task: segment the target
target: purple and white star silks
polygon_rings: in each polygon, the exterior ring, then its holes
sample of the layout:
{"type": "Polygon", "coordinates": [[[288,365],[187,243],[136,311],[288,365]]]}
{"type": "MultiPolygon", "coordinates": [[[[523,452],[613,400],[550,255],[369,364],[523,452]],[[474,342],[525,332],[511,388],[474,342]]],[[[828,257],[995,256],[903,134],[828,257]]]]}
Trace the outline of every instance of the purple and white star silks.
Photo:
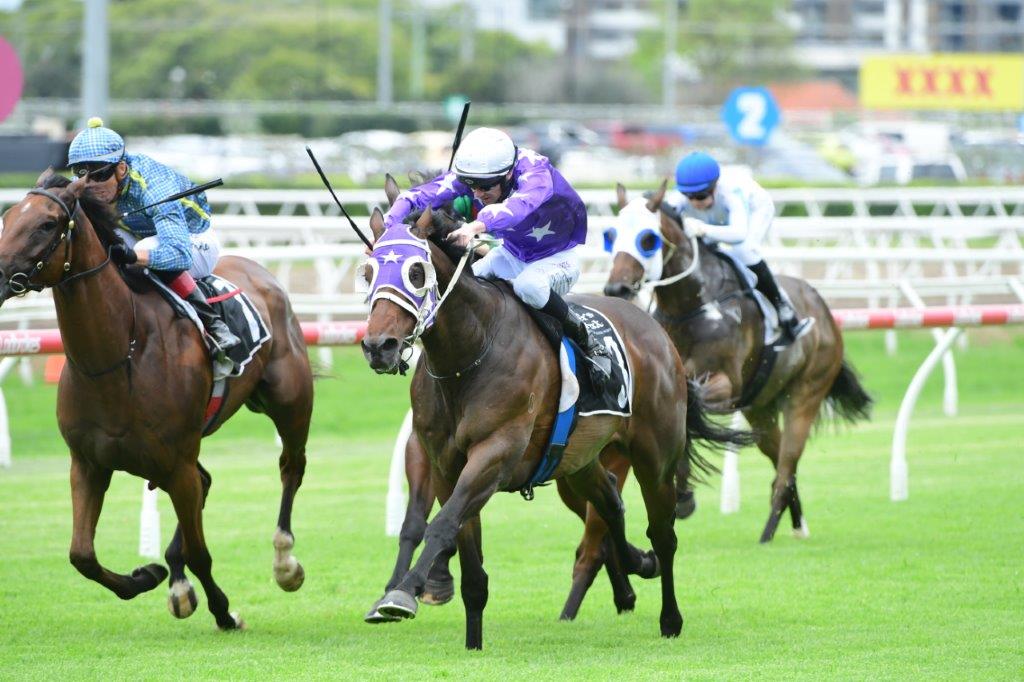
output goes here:
{"type": "MultiPolygon", "coordinates": [[[[504,246],[511,254],[523,262],[530,263],[585,243],[587,231],[587,218],[585,206],[578,195],[547,158],[529,149],[519,149],[507,198],[496,204],[484,206],[474,198],[474,204],[478,209],[477,219],[484,223],[489,234],[503,240],[504,246]]],[[[454,173],[446,173],[400,196],[385,216],[385,226],[400,225],[411,212],[428,207],[439,208],[460,196],[473,196],[471,190],[457,179],[454,173]]]]}

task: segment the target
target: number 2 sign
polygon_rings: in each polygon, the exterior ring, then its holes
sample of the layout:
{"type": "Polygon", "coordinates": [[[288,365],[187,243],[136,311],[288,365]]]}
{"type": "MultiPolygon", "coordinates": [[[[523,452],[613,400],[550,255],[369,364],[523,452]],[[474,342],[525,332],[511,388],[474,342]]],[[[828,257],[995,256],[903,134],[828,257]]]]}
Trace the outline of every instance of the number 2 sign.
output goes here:
{"type": "Polygon", "coordinates": [[[764,145],[780,120],[780,110],[769,90],[763,87],[740,87],[731,92],[722,109],[722,119],[732,136],[738,143],[759,146],[764,145]]]}

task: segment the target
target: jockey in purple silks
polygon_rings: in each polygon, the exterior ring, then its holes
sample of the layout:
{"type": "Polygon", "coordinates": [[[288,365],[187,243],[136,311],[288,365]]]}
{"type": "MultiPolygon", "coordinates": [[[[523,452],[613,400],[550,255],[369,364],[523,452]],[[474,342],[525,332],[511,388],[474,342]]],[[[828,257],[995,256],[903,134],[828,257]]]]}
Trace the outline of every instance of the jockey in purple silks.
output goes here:
{"type": "Polygon", "coordinates": [[[465,247],[473,237],[485,232],[503,241],[472,267],[478,277],[503,279],[510,282],[515,293],[523,302],[550,315],[560,322],[566,335],[580,346],[588,358],[591,378],[597,387],[604,386],[611,374],[611,361],[607,349],[592,337],[582,319],[568,307],[563,298],[580,277],[580,267],[577,246],[585,242],[587,233],[587,215],[583,201],[547,158],[531,150],[517,148],[505,132],[488,128],[478,128],[467,135],[457,150],[452,171],[400,194],[384,218],[386,228],[401,223],[412,211],[440,207],[463,196],[472,201],[471,220],[451,233],[447,239],[465,247]]]}

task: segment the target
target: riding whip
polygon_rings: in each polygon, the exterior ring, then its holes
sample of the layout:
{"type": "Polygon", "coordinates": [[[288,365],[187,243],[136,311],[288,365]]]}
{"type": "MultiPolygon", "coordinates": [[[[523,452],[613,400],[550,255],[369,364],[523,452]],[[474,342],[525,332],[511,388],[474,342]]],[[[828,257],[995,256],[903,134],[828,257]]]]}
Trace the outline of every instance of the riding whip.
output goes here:
{"type": "Polygon", "coordinates": [[[448,171],[451,171],[453,164],[456,152],[461,143],[462,136],[468,117],[471,101],[467,100],[464,105],[459,124],[457,129],[452,148],[452,153],[448,168],[448,171]]]}
{"type": "Polygon", "coordinates": [[[352,228],[367,247],[372,250],[374,246],[357,226],[336,195],[329,181],[308,144],[305,148],[310,158],[323,182],[331,194],[342,213],[348,220],[352,228]]]}
{"type": "Polygon", "coordinates": [[[223,185],[224,183],[223,179],[219,178],[197,186],[195,186],[143,207],[122,213],[121,219],[146,210],[152,207],[180,199],[189,196],[194,195],[209,189],[223,185]]]}

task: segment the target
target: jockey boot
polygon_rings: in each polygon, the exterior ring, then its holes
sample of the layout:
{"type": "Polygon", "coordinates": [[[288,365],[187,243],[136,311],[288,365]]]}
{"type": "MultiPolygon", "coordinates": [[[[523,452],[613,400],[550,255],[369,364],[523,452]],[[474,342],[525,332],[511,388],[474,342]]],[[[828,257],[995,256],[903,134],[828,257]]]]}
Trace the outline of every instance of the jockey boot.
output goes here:
{"type": "Polygon", "coordinates": [[[782,331],[782,335],[777,343],[777,347],[784,347],[790,345],[803,336],[810,330],[814,323],[814,318],[799,319],[787,295],[779,288],[773,274],[765,261],[761,260],[756,264],[748,266],[757,276],[757,289],[765,295],[777,310],[782,331]]]}
{"type": "Polygon", "coordinates": [[[561,322],[564,333],[582,349],[588,361],[590,378],[596,392],[602,392],[607,385],[611,378],[611,359],[607,348],[591,335],[584,322],[576,313],[569,309],[568,305],[559,295],[552,291],[547,302],[542,310],[561,322]]]}
{"type": "Polygon", "coordinates": [[[227,325],[216,313],[200,289],[196,287],[188,295],[185,300],[192,305],[202,322],[205,329],[221,353],[225,353],[230,349],[240,344],[241,340],[231,332],[227,325]]]}

